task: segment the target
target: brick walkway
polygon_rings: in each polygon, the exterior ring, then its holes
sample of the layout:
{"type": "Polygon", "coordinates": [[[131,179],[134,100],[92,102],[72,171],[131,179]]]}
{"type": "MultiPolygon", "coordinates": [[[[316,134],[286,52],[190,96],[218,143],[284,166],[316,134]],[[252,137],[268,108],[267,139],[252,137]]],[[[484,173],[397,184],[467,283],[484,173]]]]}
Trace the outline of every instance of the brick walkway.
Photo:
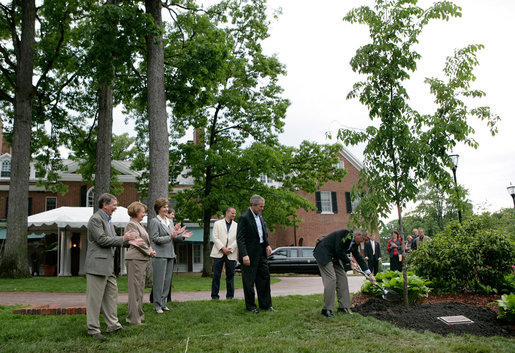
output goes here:
{"type": "MultiPolygon", "coordinates": [[[[66,314],[86,314],[86,293],[54,293],[32,292],[0,292],[0,305],[6,306],[21,305],[31,305],[26,308],[15,309],[12,313],[23,314],[61,315],[66,314]]],[[[280,277],[281,281],[271,285],[272,297],[292,295],[307,295],[323,293],[323,287],[321,277],[315,276],[297,277],[280,277]]],[[[210,291],[200,291],[198,292],[172,292],[172,302],[178,302],[191,301],[210,300],[210,291]]],[[[358,292],[365,278],[361,276],[349,276],[349,288],[351,293],[358,292]]],[[[128,293],[119,293],[118,298],[118,303],[127,303],[128,297],[128,293]]],[[[238,288],[235,292],[235,299],[243,299],[243,290],[238,288]]],[[[220,296],[223,300],[225,296],[225,291],[220,291],[220,296]]],[[[148,302],[149,294],[145,293],[145,302],[148,302]]]]}

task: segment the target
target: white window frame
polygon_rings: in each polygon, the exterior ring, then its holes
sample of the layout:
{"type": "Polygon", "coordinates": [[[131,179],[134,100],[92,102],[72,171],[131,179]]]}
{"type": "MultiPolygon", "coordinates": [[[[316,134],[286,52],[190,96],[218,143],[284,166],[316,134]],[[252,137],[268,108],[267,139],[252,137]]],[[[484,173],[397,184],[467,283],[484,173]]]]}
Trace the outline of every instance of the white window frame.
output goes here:
{"type": "Polygon", "coordinates": [[[10,178],[11,174],[11,161],[7,159],[5,159],[4,161],[3,159],[1,166],[0,177],[9,178],[10,178]],[[4,174],[5,172],[5,176],[4,174]]]}
{"type": "Polygon", "coordinates": [[[92,187],[87,191],[86,196],[86,206],[89,207],[94,207],[94,187],[92,187]]]}
{"type": "Polygon", "coordinates": [[[320,202],[321,214],[334,214],[333,206],[332,201],[332,195],[331,191],[320,191],[320,202]]]}

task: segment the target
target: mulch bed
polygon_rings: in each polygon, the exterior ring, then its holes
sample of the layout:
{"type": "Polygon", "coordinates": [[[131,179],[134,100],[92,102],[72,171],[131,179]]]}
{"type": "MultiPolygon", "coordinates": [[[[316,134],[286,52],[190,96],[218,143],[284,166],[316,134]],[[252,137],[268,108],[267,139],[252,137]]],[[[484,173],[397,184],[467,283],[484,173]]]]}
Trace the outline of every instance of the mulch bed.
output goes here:
{"type": "Polygon", "coordinates": [[[453,334],[458,335],[469,334],[479,336],[498,336],[511,337],[515,336],[515,326],[497,319],[496,306],[489,306],[487,304],[501,298],[497,295],[457,294],[436,294],[430,293],[428,297],[420,299],[415,303],[406,308],[403,303],[390,303],[378,298],[363,294],[354,296],[352,300],[353,311],[364,316],[370,316],[380,320],[389,322],[398,327],[412,329],[419,331],[428,331],[443,335],[453,334]],[[464,316],[474,322],[470,324],[460,324],[448,325],[438,319],[439,316],[464,316]]]}

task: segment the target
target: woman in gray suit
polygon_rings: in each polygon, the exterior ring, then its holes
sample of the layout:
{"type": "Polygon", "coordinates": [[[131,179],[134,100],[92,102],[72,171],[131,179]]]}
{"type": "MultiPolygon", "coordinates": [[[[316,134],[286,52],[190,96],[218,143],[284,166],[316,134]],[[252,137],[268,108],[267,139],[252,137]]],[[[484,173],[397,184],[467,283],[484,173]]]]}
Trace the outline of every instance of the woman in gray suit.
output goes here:
{"type": "Polygon", "coordinates": [[[158,198],[155,202],[154,206],[157,216],[150,220],[148,228],[152,243],[152,247],[156,252],[156,256],[152,259],[153,273],[153,294],[154,310],[161,315],[165,311],[170,311],[166,305],[167,294],[171,284],[171,279],[173,271],[173,261],[175,256],[174,245],[174,241],[181,241],[192,236],[192,232],[185,232],[186,227],[181,227],[180,224],[175,225],[167,218],[169,204],[168,200],[164,198],[158,198]]]}
{"type": "Polygon", "coordinates": [[[132,324],[140,325],[144,319],[144,314],[142,307],[145,283],[145,274],[148,261],[157,254],[150,245],[150,239],[148,234],[144,227],[140,224],[146,213],[147,207],[139,201],[131,203],[128,207],[128,213],[131,218],[125,229],[125,233],[131,231],[138,234],[138,238],[143,240],[143,244],[139,246],[131,245],[125,257],[128,280],[128,315],[125,322],[132,324]]]}

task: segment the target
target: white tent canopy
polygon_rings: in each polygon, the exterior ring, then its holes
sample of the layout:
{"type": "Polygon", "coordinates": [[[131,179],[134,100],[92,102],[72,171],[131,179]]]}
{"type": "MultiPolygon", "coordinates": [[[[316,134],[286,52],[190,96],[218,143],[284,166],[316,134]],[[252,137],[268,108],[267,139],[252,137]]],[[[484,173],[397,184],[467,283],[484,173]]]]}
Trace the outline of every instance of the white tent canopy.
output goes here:
{"type": "MultiPolygon", "coordinates": [[[[55,209],[37,214],[28,217],[28,226],[30,231],[37,232],[56,230],[56,228],[64,228],[68,229],[73,228],[86,228],[89,220],[93,213],[93,207],[60,207],[55,209]]],[[[112,215],[111,223],[118,228],[122,228],[126,226],[130,219],[130,218],[125,207],[118,206],[116,211],[112,215]]],[[[146,217],[145,217],[141,224],[146,224],[146,217]]]]}
{"type": "MultiPolygon", "coordinates": [[[[93,207],[60,207],[55,209],[37,214],[28,217],[28,226],[29,232],[42,233],[56,233],[58,243],[57,247],[58,257],[57,269],[58,276],[68,276],[72,275],[71,269],[72,257],[72,249],[78,244],[73,244],[72,237],[74,234],[78,234],[80,238],[78,246],[81,255],[78,255],[79,263],[78,275],[84,274],[85,268],[84,264],[87,250],[87,225],[93,213],[93,207]]],[[[128,215],[127,208],[119,206],[112,216],[111,222],[118,230],[118,235],[123,235],[123,229],[130,220],[130,216],[128,215]]],[[[120,260],[121,274],[125,274],[126,270],[124,264],[124,252],[122,250],[120,260]]],[[[146,216],[141,223],[146,224],[146,216]]]]}

